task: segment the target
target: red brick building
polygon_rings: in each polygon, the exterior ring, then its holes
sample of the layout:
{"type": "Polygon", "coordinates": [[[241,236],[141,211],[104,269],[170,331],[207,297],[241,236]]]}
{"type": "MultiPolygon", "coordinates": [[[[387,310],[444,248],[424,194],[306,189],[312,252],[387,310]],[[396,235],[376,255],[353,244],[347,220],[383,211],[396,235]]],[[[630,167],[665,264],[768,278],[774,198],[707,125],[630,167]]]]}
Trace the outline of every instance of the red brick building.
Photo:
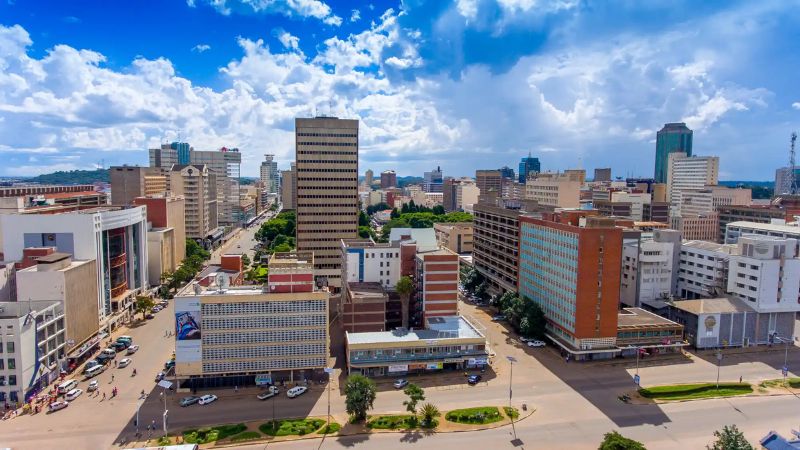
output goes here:
{"type": "Polygon", "coordinates": [[[416,253],[416,305],[412,308],[415,318],[422,324],[431,317],[453,316],[458,314],[458,291],[459,269],[459,255],[447,249],[416,253]]]}

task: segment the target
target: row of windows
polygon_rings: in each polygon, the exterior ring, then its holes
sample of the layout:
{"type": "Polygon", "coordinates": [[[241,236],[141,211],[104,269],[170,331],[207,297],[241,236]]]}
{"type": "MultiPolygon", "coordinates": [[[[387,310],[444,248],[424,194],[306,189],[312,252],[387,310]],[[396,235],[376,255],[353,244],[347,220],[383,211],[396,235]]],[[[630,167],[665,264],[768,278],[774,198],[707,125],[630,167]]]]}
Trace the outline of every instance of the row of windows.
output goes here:
{"type": "MultiPolygon", "coordinates": [[[[301,173],[308,173],[312,172],[317,173],[321,172],[324,173],[357,173],[357,169],[353,168],[352,169],[346,168],[303,168],[299,169],[301,173]]],[[[331,180],[346,180],[346,178],[331,178],[331,180]]],[[[299,180],[309,180],[309,177],[300,177],[299,180]]]]}
{"type": "Polygon", "coordinates": [[[230,347],[225,348],[207,347],[203,347],[203,360],[210,360],[244,359],[283,356],[307,356],[317,354],[324,354],[326,345],[324,343],[286,345],[230,347]]]}
{"type": "MultiPolygon", "coordinates": [[[[13,370],[16,369],[16,363],[14,358],[8,358],[7,361],[7,366],[9,370],[13,370]]],[[[0,370],[4,370],[4,360],[0,358],[0,370]]]]}
{"type": "Polygon", "coordinates": [[[331,164],[356,164],[356,161],[352,160],[335,159],[331,160],[318,160],[306,159],[302,159],[301,162],[304,163],[308,163],[331,164]]]}
{"type": "Polygon", "coordinates": [[[300,316],[278,316],[256,317],[216,318],[203,318],[202,323],[204,328],[212,330],[231,329],[229,330],[246,329],[296,328],[319,326],[323,326],[327,323],[325,314],[311,314],[300,316]]]}
{"type": "MultiPolygon", "coordinates": [[[[15,342],[13,341],[8,341],[5,346],[7,354],[8,353],[14,353],[15,349],[15,342]]],[[[3,349],[2,342],[0,342],[0,353],[3,353],[3,349]]]]}
{"type": "MultiPolygon", "coordinates": [[[[387,253],[381,252],[382,253],[377,253],[373,254],[373,259],[377,257],[378,258],[386,258],[388,257],[391,258],[393,254],[395,258],[399,258],[399,252],[390,253],[392,252],[387,253]]],[[[365,253],[364,256],[365,260],[370,258],[370,253],[365,253]]]]}
{"type": "MultiPolygon", "coordinates": [[[[311,150],[300,150],[297,152],[301,155],[343,155],[352,156],[357,154],[353,151],[333,151],[311,150]]],[[[299,159],[298,162],[304,161],[303,159],[299,159]]]]}
{"type": "Polygon", "coordinates": [[[206,303],[202,304],[201,309],[203,316],[230,315],[271,314],[292,313],[319,312],[326,312],[326,300],[312,300],[308,301],[279,301],[257,302],[217,303],[206,303]]]}
{"type": "Polygon", "coordinates": [[[313,329],[303,329],[276,331],[242,331],[235,333],[205,333],[202,337],[203,344],[211,345],[240,344],[258,342],[293,342],[317,340],[325,340],[325,330],[320,328],[313,329]]]}
{"type": "Polygon", "coordinates": [[[302,195],[298,194],[297,197],[299,199],[321,199],[325,198],[336,199],[355,199],[358,197],[354,195],[330,195],[324,194],[302,195]]]}
{"type": "Polygon", "coordinates": [[[358,137],[358,134],[342,133],[297,133],[297,136],[304,137],[358,137]]]}
{"type": "MultiPolygon", "coordinates": [[[[332,217],[341,216],[348,213],[346,212],[348,211],[336,211],[334,212],[304,212],[303,211],[302,216],[323,216],[332,217]]],[[[356,214],[354,209],[353,215],[354,214],[356,214]]],[[[304,222],[299,222],[302,223],[304,222]]],[[[309,223],[311,222],[306,222],[309,223]]]]}
{"type": "MultiPolygon", "coordinates": [[[[357,178],[341,177],[298,177],[297,180],[300,181],[315,181],[326,182],[341,183],[344,189],[350,187],[345,183],[352,182],[357,182],[357,178]]],[[[355,170],[344,169],[338,170],[340,169],[332,169],[328,171],[336,171],[355,172],[355,170]]],[[[340,185],[336,184],[333,186],[337,187],[340,185]]]]}
{"type": "Polygon", "coordinates": [[[301,190],[328,190],[328,191],[336,189],[341,190],[349,191],[350,190],[354,190],[354,188],[352,187],[341,186],[337,187],[325,186],[302,186],[301,190]]]}
{"type": "MultiPolygon", "coordinates": [[[[317,208],[351,208],[355,205],[352,203],[325,203],[321,204],[317,203],[308,203],[298,202],[297,205],[298,207],[317,208]]],[[[318,213],[322,215],[335,214],[339,213],[337,211],[333,211],[330,213],[318,213]]],[[[302,212],[303,216],[308,213],[302,212]]]]}
{"type": "Polygon", "coordinates": [[[222,362],[203,362],[203,372],[221,372],[225,373],[230,372],[260,371],[301,368],[320,368],[326,366],[326,358],[323,356],[313,358],[291,359],[260,360],[250,361],[222,362]]]}
{"type": "MultiPolygon", "coordinates": [[[[11,386],[16,386],[17,384],[17,379],[16,375],[9,375],[8,378],[8,385],[11,386]]],[[[1,375],[0,376],[0,386],[5,386],[6,384],[6,377],[1,375]]]]}
{"type": "Polygon", "coordinates": [[[307,225],[334,224],[351,225],[355,226],[356,222],[353,220],[335,221],[337,220],[327,220],[323,221],[301,221],[296,224],[301,225],[307,225]]]}
{"type": "Polygon", "coordinates": [[[316,146],[323,146],[344,147],[356,147],[358,143],[344,142],[318,142],[306,141],[297,142],[297,145],[316,146]]]}
{"type": "Polygon", "coordinates": [[[311,233],[356,233],[356,229],[354,227],[346,228],[321,229],[313,226],[307,227],[302,227],[298,226],[298,232],[311,233]]]}

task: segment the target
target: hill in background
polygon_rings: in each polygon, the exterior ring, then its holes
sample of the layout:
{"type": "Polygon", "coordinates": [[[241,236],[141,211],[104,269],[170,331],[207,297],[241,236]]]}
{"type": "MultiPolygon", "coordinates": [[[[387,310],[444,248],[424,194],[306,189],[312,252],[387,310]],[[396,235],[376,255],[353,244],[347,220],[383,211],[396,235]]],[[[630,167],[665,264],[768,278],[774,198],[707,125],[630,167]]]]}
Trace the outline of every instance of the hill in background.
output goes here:
{"type": "Polygon", "coordinates": [[[91,184],[97,182],[109,182],[109,175],[107,169],[97,169],[95,170],[85,170],[63,171],[58,171],[53,173],[40,175],[27,179],[26,181],[43,184],[58,184],[68,185],[83,184],[91,184]]]}

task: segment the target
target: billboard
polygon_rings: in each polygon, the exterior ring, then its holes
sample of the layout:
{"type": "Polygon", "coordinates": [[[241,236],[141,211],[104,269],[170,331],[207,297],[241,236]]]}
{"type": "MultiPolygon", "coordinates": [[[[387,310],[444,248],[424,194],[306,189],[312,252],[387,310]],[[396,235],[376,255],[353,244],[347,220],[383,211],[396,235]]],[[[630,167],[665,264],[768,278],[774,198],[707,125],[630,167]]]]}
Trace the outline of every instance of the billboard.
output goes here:
{"type": "Polygon", "coordinates": [[[174,301],[175,313],[176,363],[201,362],[202,357],[201,334],[202,332],[201,321],[200,300],[197,298],[176,298],[174,301]]]}
{"type": "Polygon", "coordinates": [[[403,372],[407,372],[408,370],[408,365],[396,364],[398,365],[389,365],[388,368],[388,372],[390,373],[403,372]]]}

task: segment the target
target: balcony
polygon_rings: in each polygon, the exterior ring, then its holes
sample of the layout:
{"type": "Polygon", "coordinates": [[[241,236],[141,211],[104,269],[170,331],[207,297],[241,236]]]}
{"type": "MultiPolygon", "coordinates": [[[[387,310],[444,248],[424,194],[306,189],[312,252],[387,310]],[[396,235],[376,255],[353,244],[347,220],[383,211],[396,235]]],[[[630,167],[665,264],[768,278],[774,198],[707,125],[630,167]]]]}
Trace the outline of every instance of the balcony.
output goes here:
{"type": "Polygon", "coordinates": [[[120,254],[120,255],[113,257],[109,259],[109,267],[114,268],[124,265],[127,261],[127,255],[124,253],[120,254]]]}
{"type": "Polygon", "coordinates": [[[124,281],[123,283],[117,286],[113,287],[112,288],[110,292],[111,293],[111,297],[114,298],[118,297],[122,295],[128,290],[128,286],[127,281],[124,281]]]}

